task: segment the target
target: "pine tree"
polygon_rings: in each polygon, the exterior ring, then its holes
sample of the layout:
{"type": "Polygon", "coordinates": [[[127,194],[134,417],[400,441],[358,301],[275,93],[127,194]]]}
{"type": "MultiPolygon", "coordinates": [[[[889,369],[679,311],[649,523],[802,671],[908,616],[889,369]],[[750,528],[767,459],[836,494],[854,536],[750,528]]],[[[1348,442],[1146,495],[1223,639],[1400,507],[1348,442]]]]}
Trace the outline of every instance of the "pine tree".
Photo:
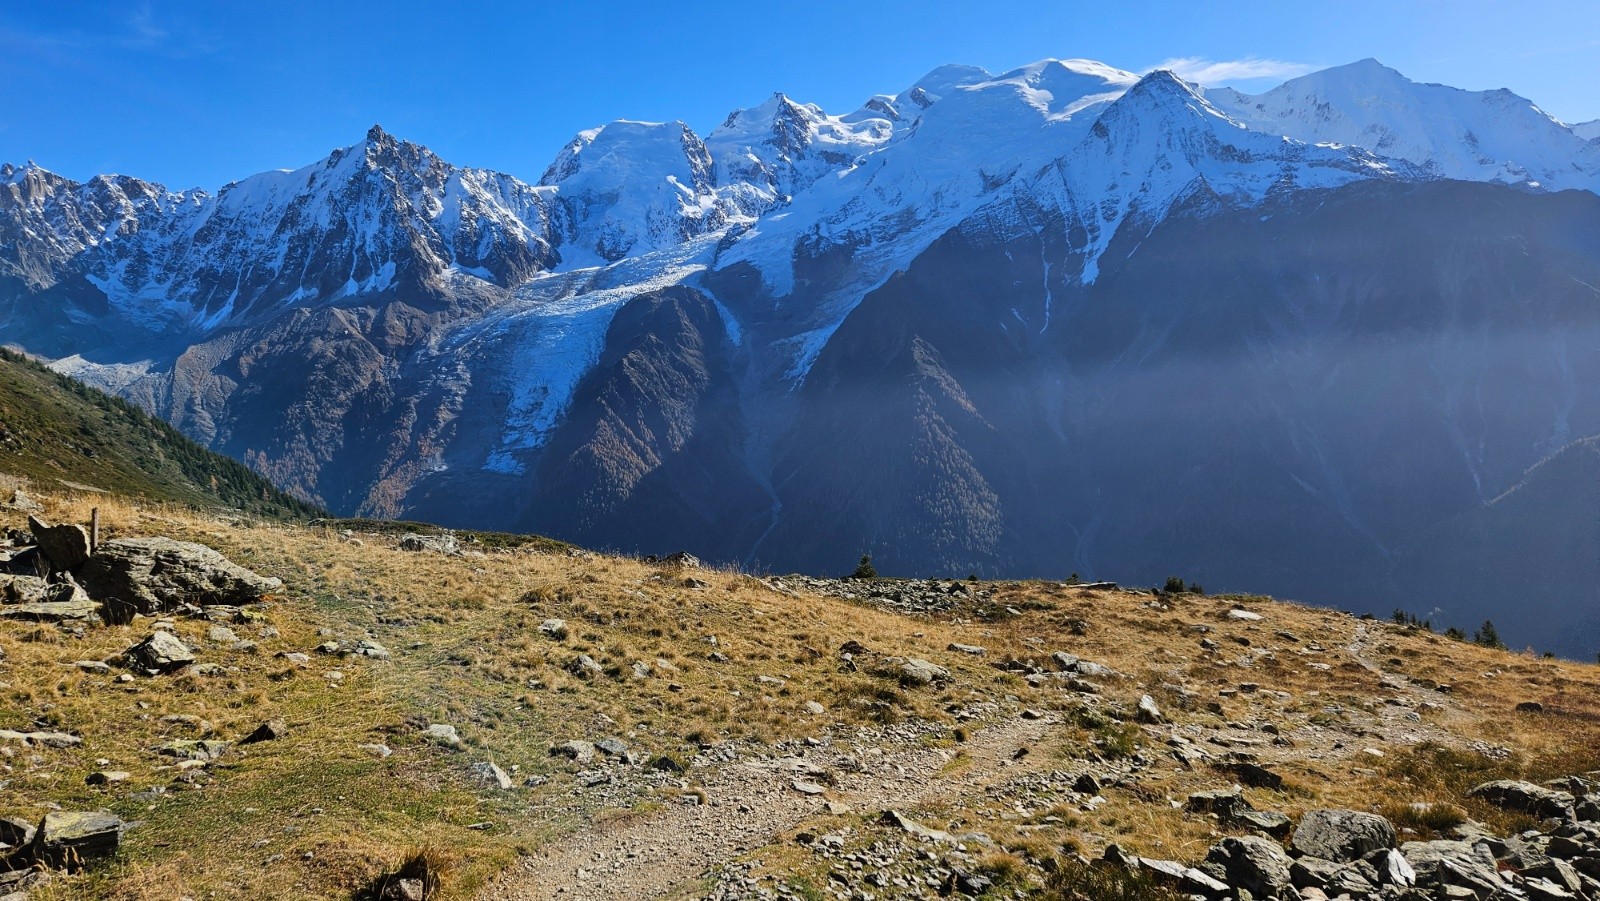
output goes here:
{"type": "Polygon", "coordinates": [[[877,578],[878,574],[873,565],[869,554],[863,554],[857,566],[849,578],[868,580],[877,578]]]}
{"type": "Polygon", "coordinates": [[[1484,647],[1505,650],[1506,646],[1499,636],[1497,629],[1491,620],[1486,620],[1473,636],[1474,643],[1484,647]]]}

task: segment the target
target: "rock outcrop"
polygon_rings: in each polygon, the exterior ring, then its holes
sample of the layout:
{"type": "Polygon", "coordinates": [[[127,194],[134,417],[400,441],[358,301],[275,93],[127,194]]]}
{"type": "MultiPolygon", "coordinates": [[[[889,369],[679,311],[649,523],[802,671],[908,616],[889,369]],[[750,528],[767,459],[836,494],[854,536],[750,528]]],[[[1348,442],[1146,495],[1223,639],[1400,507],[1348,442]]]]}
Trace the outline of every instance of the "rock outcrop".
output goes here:
{"type": "Polygon", "coordinates": [[[263,577],[233,563],[213,549],[197,544],[159,537],[117,539],[104,542],[84,565],[81,578],[90,595],[99,600],[114,598],[133,605],[141,613],[165,612],[181,605],[205,606],[250,604],[282,586],[280,579],[263,577]]]}

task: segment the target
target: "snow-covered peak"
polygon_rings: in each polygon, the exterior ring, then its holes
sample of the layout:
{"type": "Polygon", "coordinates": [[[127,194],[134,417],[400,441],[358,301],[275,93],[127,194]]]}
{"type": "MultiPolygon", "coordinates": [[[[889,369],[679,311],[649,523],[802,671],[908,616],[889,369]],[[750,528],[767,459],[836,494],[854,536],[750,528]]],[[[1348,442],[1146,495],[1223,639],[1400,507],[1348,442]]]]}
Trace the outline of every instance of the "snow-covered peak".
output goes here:
{"type": "Polygon", "coordinates": [[[1012,85],[1021,91],[1028,103],[1053,118],[1069,116],[1095,103],[1114,99],[1140,81],[1139,76],[1093,61],[1077,59],[1062,60],[1046,59],[999,75],[973,85],[965,86],[965,90],[976,90],[1001,85],[1012,85]]]}
{"type": "Polygon", "coordinates": [[[844,122],[856,122],[879,118],[885,118],[895,122],[912,122],[926,109],[942,98],[961,87],[986,81],[994,77],[987,70],[976,66],[951,64],[937,67],[906,89],[897,93],[875,95],[861,108],[841,118],[844,122]]]}
{"type": "Polygon", "coordinates": [[[1579,136],[1587,140],[1593,141],[1600,140],[1600,119],[1570,125],[1570,129],[1579,136]]]}
{"type": "Polygon", "coordinates": [[[564,147],[547,169],[539,184],[548,186],[559,185],[579,178],[573,187],[610,181],[618,183],[637,177],[669,177],[692,190],[712,187],[709,154],[700,138],[683,122],[659,123],[619,120],[609,124],[580,132],[564,147]]]}
{"type": "Polygon", "coordinates": [[[1504,89],[1476,93],[1438,84],[1417,83],[1371,58],[1301,76],[1260,95],[1247,95],[1231,89],[1217,89],[1207,94],[1213,104],[1255,130],[1286,135],[1310,143],[1336,143],[1363,147],[1381,156],[1407,161],[1439,177],[1532,184],[1549,189],[1600,187],[1600,157],[1587,142],[1524,98],[1504,89]]]}
{"type": "Polygon", "coordinates": [[[0,184],[18,184],[25,180],[32,171],[43,171],[34,161],[30,160],[20,167],[16,166],[8,162],[0,163],[0,184]]]}
{"type": "Polygon", "coordinates": [[[1211,104],[1201,90],[1163,69],[1149,73],[1100,111],[1089,134],[1071,151],[1060,156],[1036,178],[1023,181],[1015,188],[1032,203],[1056,208],[1086,236],[1082,281],[1093,282],[1098,276],[1098,259],[1126,222],[1152,224],[1165,218],[1177,203],[1196,196],[1221,204],[1248,206],[1276,191],[1337,186],[1359,179],[1393,177],[1393,168],[1358,148],[1313,145],[1248,129],[1211,104]]]}
{"type": "MultiPolygon", "coordinates": [[[[201,192],[147,197],[143,206],[162,205],[165,215],[144,215],[103,246],[85,274],[128,319],[156,329],[209,331],[266,316],[285,307],[406,288],[419,293],[434,290],[455,273],[509,288],[554,264],[550,238],[549,192],[498,173],[452,166],[421,145],[399,140],[375,126],[362,142],[332,151],[326,158],[297,169],[264,172],[224,186],[214,198],[201,192]]],[[[120,194],[131,195],[132,185],[115,185],[120,194]]]]}
{"type": "Polygon", "coordinates": [[[859,157],[886,144],[894,136],[894,122],[885,116],[848,121],[827,115],[819,106],[797,102],[778,92],[759,106],[733,112],[706,140],[716,165],[717,182],[724,190],[748,195],[739,205],[750,213],[759,213],[801,191],[826,174],[847,167],[859,157]]]}
{"type": "Polygon", "coordinates": [[[561,151],[542,177],[540,185],[557,188],[561,213],[558,229],[562,242],[562,263],[565,268],[594,266],[675,244],[724,225],[739,211],[726,199],[718,196],[712,157],[704,142],[683,122],[651,123],[621,120],[579,133],[561,151]]]}

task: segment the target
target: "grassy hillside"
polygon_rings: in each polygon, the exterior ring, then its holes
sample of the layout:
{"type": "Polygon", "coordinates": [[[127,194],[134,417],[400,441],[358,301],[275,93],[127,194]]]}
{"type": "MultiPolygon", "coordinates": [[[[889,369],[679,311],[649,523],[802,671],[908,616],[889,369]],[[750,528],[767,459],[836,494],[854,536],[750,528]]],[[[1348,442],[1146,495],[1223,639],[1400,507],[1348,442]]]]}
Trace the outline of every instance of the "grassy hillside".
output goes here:
{"type": "MultiPolygon", "coordinates": [[[[691,897],[748,884],[789,897],[926,897],[940,867],[984,875],[990,899],[1082,897],[1046,881],[1113,842],[1137,854],[1194,861],[1220,836],[1245,830],[1182,806],[1188,793],[1231,786],[1246,760],[1271,769],[1283,782],[1243,789],[1255,807],[1295,816],[1321,806],[1380,811],[1415,838],[1436,835],[1469,815],[1504,834],[1538,825],[1463,797],[1464,787],[1494,776],[1546,778],[1600,768],[1600,667],[1481,648],[1402,626],[1258,598],[1161,595],[1038,582],[940,584],[950,602],[915,616],[841,596],[839,584],[660,566],[542,543],[444,554],[399,550],[399,531],[235,523],[167,507],[45,494],[47,516],[77,522],[97,503],[110,536],[165,535],[208,544],[286,587],[227,633],[202,620],[175,621],[204,668],[128,681],[78,661],[107,660],[151,632],[151,620],[81,631],[0,620],[0,730],[59,729],[83,738],[76,747],[12,747],[0,785],[0,815],[36,820],[46,806],[108,810],[136,822],[116,860],[30,888],[32,899],[351,898],[409,858],[428,860],[443,876],[436,899],[562,898],[691,897]],[[178,761],[158,749],[178,739],[240,739],[271,718],[287,724],[283,738],[229,749],[212,762],[178,761]],[[1046,667],[1059,650],[1110,668],[1031,683],[1018,669],[1027,660],[1046,667]],[[963,845],[915,841],[884,817],[891,807],[934,829],[984,835],[963,845]],[[572,760],[550,753],[560,743],[618,738],[634,756],[572,760]],[[946,667],[949,676],[926,685],[905,677],[905,657],[946,667]],[[361,640],[383,645],[387,658],[317,651],[331,641],[345,651],[361,640]],[[908,881],[904,891],[860,882],[879,870],[908,881]],[[124,780],[92,787],[85,778],[100,769],[126,772],[124,780]],[[1135,713],[1144,694],[1161,706],[1160,722],[1135,713]],[[460,744],[429,737],[432,723],[455,727],[460,744]],[[490,761],[507,772],[509,788],[483,773],[490,761]]],[[[0,527],[21,525],[20,513],[0,511],[0,527]]]]}
{"type": "Polygon", "coordinates": [[[0,473],[28,478],[41,486],[89,487],[124,495],[200,507],[221,505],[277,518],[305,518],[320,515],[319,509],[283,493],[241,463],[206,450],[163,421],[126,402],[51,371],[20,355],[0,348],[0,473]]]}

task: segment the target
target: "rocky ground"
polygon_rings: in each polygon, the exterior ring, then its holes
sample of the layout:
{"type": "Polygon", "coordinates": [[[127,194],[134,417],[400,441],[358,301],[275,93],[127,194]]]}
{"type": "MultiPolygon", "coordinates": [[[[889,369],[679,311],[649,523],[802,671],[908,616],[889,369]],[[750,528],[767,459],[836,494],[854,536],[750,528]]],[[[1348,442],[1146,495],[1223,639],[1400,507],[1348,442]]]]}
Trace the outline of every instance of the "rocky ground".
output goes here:
{"type": "Polygon", "coordinates": [[[0,511],[0,835],[8,847],[0,898],[483,898],[1165,898],[1600,898],[1600,676],[1595,667],[1474,647],[1420,630],[1252,597],[1213,598],[1069,583],[757,578],[703,567],[689,557],[634,562],[546,544],[508,549],[462,535],[288,527],[49,493],[0,511]],[[92,504],[102,509],[100,543],[79,527],[92,504]]]}

